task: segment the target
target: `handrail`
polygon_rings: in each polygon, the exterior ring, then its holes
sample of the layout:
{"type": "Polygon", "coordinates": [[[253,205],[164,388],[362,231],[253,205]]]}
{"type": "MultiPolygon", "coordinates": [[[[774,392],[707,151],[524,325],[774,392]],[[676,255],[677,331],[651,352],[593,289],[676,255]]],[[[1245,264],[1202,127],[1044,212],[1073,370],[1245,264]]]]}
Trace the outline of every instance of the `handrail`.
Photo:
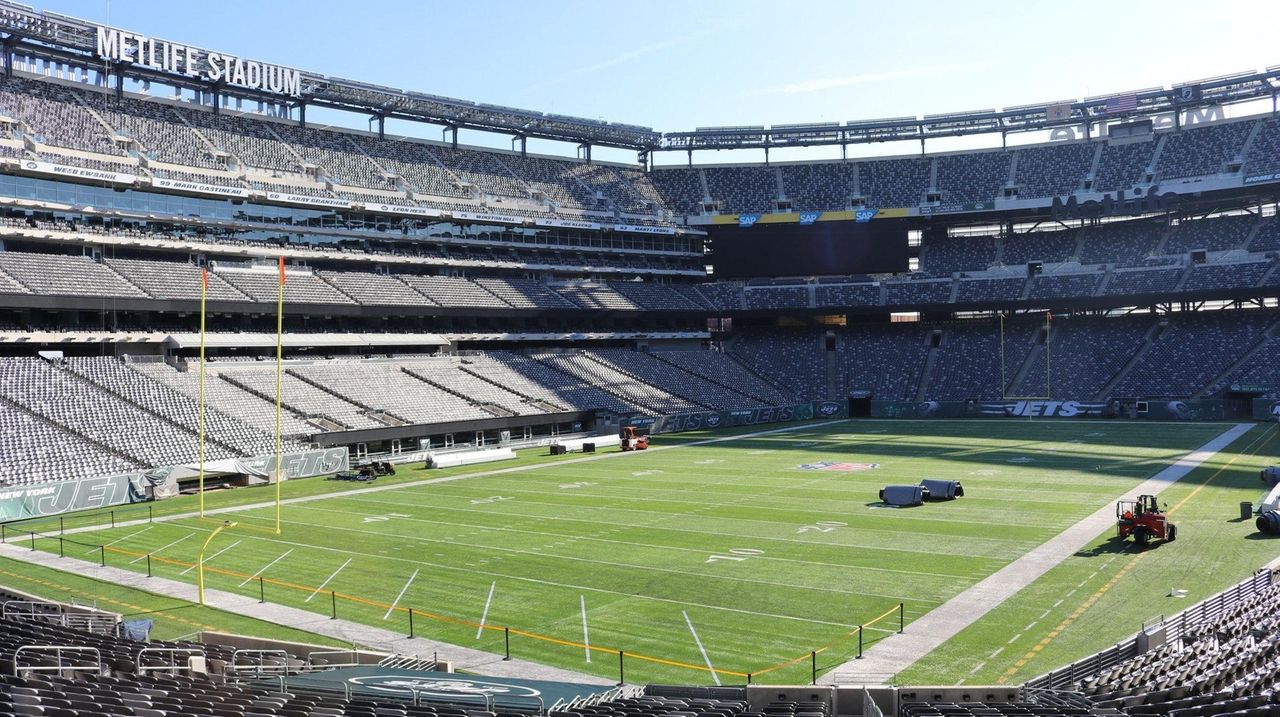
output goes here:
{"type": "Polygon", "coordinates": [[[354,657],[361,651],[354,649],[349,649],[345,650],[325,650],[309,652],[306,657],[306,662],[308,670],[327,670],[360,666],[362,663],[355,659],[352,659],[344,663],[333,662],[320,665],[316,665],[313,661],[314,656],[343,655],[348,655],[354,657]]]}
{"type": "Polygon", "coordinates": [[[12,666],[15,675],[22,676],[26,672],[56,672],[60,673],[64,670],[86,671],[90,670],[101,672],[102,667],[100,651],[96,648],[81,646],[35,645],[20,646],[15,650],[12,659],[12,666]],[[52,652],[59,663],[55,666],[19,666],[19,658],[28,652],[52,652]],[[92,654],[94,661],[94,665],[63,665],[63,652],[92,654]]]}
{"type": "Polygon", "coordinates": [[[250,672],[257,676],[269,675],[288,674],[290,656],[285,650],[277,649],[238,649],[233,652],[231,663],[229,667],[232,672],[238,675],[244,672],[250,672]],[[241,655],[250,656],[272,656],[281,659],[279,666],[261,664],[242,664],[237,661],[241,655]]]}
{"type": "Polygon", "coordinates": [[[0,607],[0,615],[6,618],[61,616],[64,611],[64,606],[60,603],[44,601],[20,600],[7,600],[0,607]],[[36,608],[54,608],[46,612],[39,612],[36,608]],[[17,611],[21,607],[27,607],[27,610],[17,611]]]}
{"type": "Polygon", "coordinates": [[[189,657],[194,656],[206,657],[206,652],[200,648],[180,648],[144,647],[138,651],[135,660],[137,674],[144,674],[148,672],[168,670],[172,674],[176,674],[180,671],[191,671],[190,662],[185,666],[177,665],[176,658],[178,654],[184,654],[189,657]],[[170,658],[170,665],[143,666],[143,658],[148,655],[164,655],[170,658]]]}

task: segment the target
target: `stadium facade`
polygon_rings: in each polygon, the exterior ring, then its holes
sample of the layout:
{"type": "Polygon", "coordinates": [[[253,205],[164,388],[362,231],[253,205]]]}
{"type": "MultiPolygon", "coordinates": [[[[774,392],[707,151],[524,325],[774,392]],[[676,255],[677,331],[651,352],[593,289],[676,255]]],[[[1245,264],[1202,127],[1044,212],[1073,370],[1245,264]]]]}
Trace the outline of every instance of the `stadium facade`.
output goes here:
{"type": "Polygon", "coordinates": [[[829,412],[852,396],[894,416],[942,411],[967,415],[1033,410],[1010,399],[1086,402],[1107,415],[1242,416],[1280,390],[1280,369],[1272,361],[1278,291],[1280,130],[1274,107],[1280,72],[1248,73],[1100,98],[918,118],[672,132],[480,104],[293,70],[6,3],[0,21],[10,33],[0,93],[0,205],[1,408],[12,461],[3,479],[12,483],[137,471],[189,461],[194,456],[201,293],[206,294],[209,404],[216,421],[213,458],[253,457],[269,452],[274,425],[275,373],[257,361],[275,353],[278,286],[283,281],[283,431],[291,448],[346,445],[357,453],[411,454],[428,445],[490,444],[649,417],[798,407],[829,412]],[[695,150],[840,145],[844,160],[740,165],[693,165],[695,150]],[[376,132],[313,127],[308,106],[363,113],[376,132]],[[967,134],[1000,137],[1000,148],[930,154],[928,140],[967,134]],[[919,140],[919,155],[872,159],[847,157],[850,145],[919,140]],[[458,145],[458,129],[510,133],[520,148],[507,152],[458,145]],[[444,141],[388,137],[387,118],[416,120],[445,128],[444,141]],[[530,137],[560,140],[578,148],[573,159],[524,152],[530,137]],[[591,160],[591,146],[633,148],[641,161],[631,166],[591,160]],[[689,166],[652,166],[654,152],[688,152],[689,166]],[[75,407],[84,399],[100,407],[92,419],[75,407]],[[1044,142],[1008,145],[1023,132],[1044,142]]]}

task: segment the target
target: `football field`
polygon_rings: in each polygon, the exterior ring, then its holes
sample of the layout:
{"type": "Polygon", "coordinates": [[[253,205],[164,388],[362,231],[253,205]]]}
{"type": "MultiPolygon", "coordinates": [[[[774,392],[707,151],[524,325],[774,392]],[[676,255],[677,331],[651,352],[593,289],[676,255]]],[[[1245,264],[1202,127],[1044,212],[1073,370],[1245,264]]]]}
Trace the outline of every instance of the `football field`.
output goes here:
{"type": "MultiPolygon", "coordinates": [[[[468,469],[454,481],[426,482],[452,473],[403,468],[394,479],[367,486],[316,480],[291,483],[283,514],[282,533],[276,536],[270,489],[244,489],[211,496],[210,506],[230,509],[211,518],[157,516],[154,522],[71,532],[59,541],[55,522],[39,523],[35,547],[140,571],[193,583],[200,545],[224,519],[237,523],[214,537],[206,552],[206,586],[267,600],[409,633],[410,607],[416,634],[500,653],[508,636],[513,656],[611,677],[617,675],[617,650],[625,650],[628,682],[743,683],[748,672],[756,683],[808,682],[814,650],[820,672],[855,656],[861,624],[865,648],[898,632],[899,611],[907,624],[1068,527],[1228,428],[1230,424],[1033,421],[860,421],[828,423],[704,443],[659,435],[648,452],[551,459],[524,455],[519,462],[468,469]],[[917,482],[924,477],[961,480],[966,497],[905,510],[880,506],[876,492],[885,484],[917,482]]],[[[193,497],[156,504],[168,512],[193,510],[193,497]]],[[[1227,449],[1234,451],[1271,428],[1259,426],[1227,449]]],[[[1183,541],[1159,548],[1174,560],[1183,541]]],[[[987,620],[981,640],[1000,631],[987,620]]],[[[1103,635],[1103,646],[1122,635],[1103,635]]]]}

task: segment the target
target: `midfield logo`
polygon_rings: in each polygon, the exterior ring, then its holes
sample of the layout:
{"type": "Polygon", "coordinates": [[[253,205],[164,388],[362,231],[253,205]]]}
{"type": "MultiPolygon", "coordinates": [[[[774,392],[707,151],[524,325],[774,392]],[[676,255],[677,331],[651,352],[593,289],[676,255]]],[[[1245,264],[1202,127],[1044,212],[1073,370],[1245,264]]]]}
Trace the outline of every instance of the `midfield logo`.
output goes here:
{"type": "Polygon", "coordinates": [[[846,462],[820,461],[815,463],[803,464],[797,467],[801,470],[810,470],[834,472],[857,472],[879,468],[879,463],[846,462]]]}

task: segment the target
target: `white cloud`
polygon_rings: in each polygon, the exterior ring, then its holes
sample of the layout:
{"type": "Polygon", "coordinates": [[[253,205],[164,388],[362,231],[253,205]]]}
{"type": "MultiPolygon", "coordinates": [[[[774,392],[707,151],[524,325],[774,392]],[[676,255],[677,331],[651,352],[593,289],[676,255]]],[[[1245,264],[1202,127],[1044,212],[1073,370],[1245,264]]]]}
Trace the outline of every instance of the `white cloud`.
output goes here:
{"type": "Polygon", "coordinates": [[[950,63],[898,70],[861,73],[837,77],[820,77],[784,84],[760,88],[754,93],[760,95],[787,94],[802,94],[826,91],[850,86],[954,74],[987,68],[991,63],[950,63]]]}

